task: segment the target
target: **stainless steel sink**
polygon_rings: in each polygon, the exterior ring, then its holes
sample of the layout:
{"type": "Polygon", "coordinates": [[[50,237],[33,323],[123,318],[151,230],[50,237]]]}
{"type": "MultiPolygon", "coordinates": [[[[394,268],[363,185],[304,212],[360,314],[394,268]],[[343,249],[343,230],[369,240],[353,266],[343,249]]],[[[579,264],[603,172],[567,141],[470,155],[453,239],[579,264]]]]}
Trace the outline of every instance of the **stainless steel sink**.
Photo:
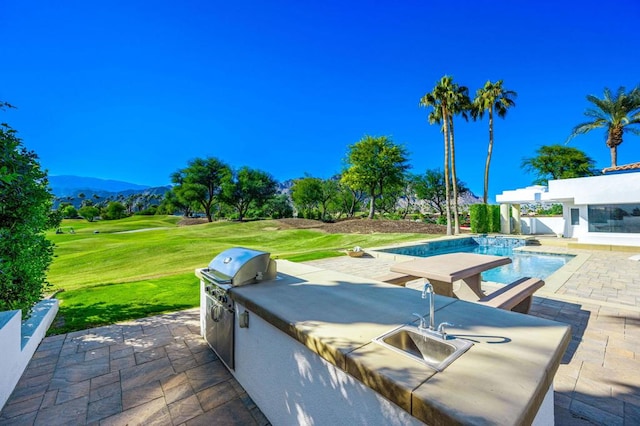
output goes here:
{"type": "Polygon", "coordinates": [[[474,344],[466,340],[458,339],[452,336],[448,336],[444,339],[439,335],[434,332],[422,329],[412,325],[404,325],[373,339],[373,342],[377,343],[394,351],[414,359],[435,369],[438,371],[442,371],[456,359],[470,348],[474,344]]]}

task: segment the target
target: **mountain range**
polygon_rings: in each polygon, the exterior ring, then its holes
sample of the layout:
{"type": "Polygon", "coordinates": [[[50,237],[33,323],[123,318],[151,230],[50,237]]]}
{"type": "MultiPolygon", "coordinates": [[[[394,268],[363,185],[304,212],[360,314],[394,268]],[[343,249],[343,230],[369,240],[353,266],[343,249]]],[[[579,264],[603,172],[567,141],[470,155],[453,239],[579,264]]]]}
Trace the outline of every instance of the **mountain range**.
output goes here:
{"type": "MultiPolygon", "coordinates": [[[[66,198],[81,202],[77,199],[79,194],[84,194],[85,197],[90,198],[96,195],[101,199],[114,198],[120,195],[127,196],[141,194],[157,194],[162,195],[167,191],[171,189],[170,185],[159,187],[153,187],[121,181],[69,175],[61,175],[59,176],[49,176],[49,185],[55,197],[59,199],[66,198]]],[[[470,192],[460,196],[460,202],[467,205],[481,202],[480,198],[470,192]]],[[[283,194],[290,194],[291,188],[295,180],[288,180],[283,182],[278,182],[277,192],[283,194]]]]}
{"type": "Polygon", "coordinates": [[[161,187],[153,187],[114,180],[110,180],[88,177],[83,177],[67,175],[60,176],[49,176],[49,185],[55,198],[52,208],[56,208],[62,202],[70,203],[78,209],[82,204],[84,198],[89,199],[95,202],[99,200],[106,201],[118,199],[124,199],[134,197],[134,200],[144,200],[149,203],[153,204],[157,204],[164,194],[172,188],[169,185],[161,187]]]}

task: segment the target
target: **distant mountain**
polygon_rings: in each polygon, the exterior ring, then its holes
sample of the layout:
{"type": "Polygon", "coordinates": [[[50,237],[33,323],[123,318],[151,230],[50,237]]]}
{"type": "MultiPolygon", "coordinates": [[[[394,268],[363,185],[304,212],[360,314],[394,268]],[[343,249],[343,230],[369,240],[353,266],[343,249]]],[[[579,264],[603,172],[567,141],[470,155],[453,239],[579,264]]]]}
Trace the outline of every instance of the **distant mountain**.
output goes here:
{"type": "Polygon", "coordinates": [[[460,203],[464,205],[479,204],[483,202],[482,196],[481,198],[470,191],[460,196],[460,203]]]}
{"type": "Polygon", "coordinates": [[[157,205],[171,186],[152,187],[120,181],[74,176],[50,176],[49,181],[52,192],[55,198],[53,205],[54,210],[62,202],[69,203],[78,208],[82,205],[84,200],[89,200],[95,205],[105,205],[110,201],[118,200],[133,205],[141,205],[145,208],[151,205],[157,205]]]}
{"type": "MultiPolygon", "coordinates": [[[[94,192],[92,193],[103,192],[118,193],[126,191],[134,191],[141,192],[151,187],[121,181],[100,179],[98,178],[73,176],[69,175],[61,176],[49,176],[49,183],[53,193],[59,197],[76,195],[80,192],[94,192]]],[[[90,196],[92,194],[85,194],[90,196]]]]}

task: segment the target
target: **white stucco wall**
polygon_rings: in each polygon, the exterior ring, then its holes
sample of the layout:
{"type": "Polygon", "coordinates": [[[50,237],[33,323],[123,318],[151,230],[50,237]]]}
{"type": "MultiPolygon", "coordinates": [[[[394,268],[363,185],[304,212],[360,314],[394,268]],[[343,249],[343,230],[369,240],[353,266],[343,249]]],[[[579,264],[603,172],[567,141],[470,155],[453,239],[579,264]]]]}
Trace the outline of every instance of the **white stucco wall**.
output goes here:
{"type": "MultiPolygon", "coordinates": [[[[590,177],[549,181],[549,191],[542,196],[543,201],[558,201],[563,203],[563,214],[565,221],[564,235],[568,237],[577,238],[579,243],[630,246],[640,246],[640,233],[625,233],[589,232],[588,223],[588,205],[625,204],[640,203],[640,172],[596,176],[590,177]],[[579,208],[580,221],[578,225],[572,225],[570,213],[572,208],[579,208]]],[[[637,218],[628,218],[632,221],[637,218]]]]}
{"type": "Polygon", "coordinates": [[[20,310],[0,312],[0,409],[4,406],[40,343],[45,336],[58,311],[58,299],[46,299],[33,306],[31,318],[23,322],[20,310]]]}
{"type": "MultiPolygon", "coordinates": [[[[235,363],[236,367],[232,373],[273,425],[409,425],[423,425],[420,421],[399,407],[307,348],[250,311],[249,328],[239,328],[236,317],[235,363]]],[[[554,424],[554,408],[553,385],[551,385],[532,425],[540,426],[554,424]]],[[[236,316],[245,311],[244,307],[236,303],[236,316]]]]}
{"type": "Polygon", "coordinates": [[[640,173],[626,173],[624,174],[605,175],[571,179],[553,180],[549,181],[548,192],[541,195],[543,201],[553,201],[572,200],[573,204],[577,205],[600,204],[613,204],[636,203],[640,202],[640,173]]]}
{"type": "MultiPolygon", "coordinates": [[[[235,360],[236,369],[233,374],[238,381],[273,425],[398,425],[419,425],[423,424],[404,410],[308,349],[255,314],[249,312],[249,328],[239,328],[236,317],[235,360]]],[[[241,305],[237,305],[236,316],[246,310],[241,305]]]]}
{"type": "Polygon", "coordinates": [[[523,235],[558,234],[566,235],[565,230],[565,219],[562,217],[521,217],[521,231],[523,235]]]}

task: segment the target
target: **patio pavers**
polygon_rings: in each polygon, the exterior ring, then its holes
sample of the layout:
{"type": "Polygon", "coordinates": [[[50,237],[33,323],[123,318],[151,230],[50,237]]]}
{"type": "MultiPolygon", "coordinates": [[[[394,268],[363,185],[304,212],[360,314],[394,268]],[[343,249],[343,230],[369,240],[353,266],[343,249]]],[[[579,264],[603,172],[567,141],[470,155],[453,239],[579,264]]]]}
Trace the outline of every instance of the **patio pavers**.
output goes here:
{"type": "Polygon", "coordinates": [[[175,425],[218,424],[267,425],[268,421],[200,336],[199,308],[113,325],[45,338],[39,347],[0,415],[0,425],[125,425],[144,424],[175,425]]]}

